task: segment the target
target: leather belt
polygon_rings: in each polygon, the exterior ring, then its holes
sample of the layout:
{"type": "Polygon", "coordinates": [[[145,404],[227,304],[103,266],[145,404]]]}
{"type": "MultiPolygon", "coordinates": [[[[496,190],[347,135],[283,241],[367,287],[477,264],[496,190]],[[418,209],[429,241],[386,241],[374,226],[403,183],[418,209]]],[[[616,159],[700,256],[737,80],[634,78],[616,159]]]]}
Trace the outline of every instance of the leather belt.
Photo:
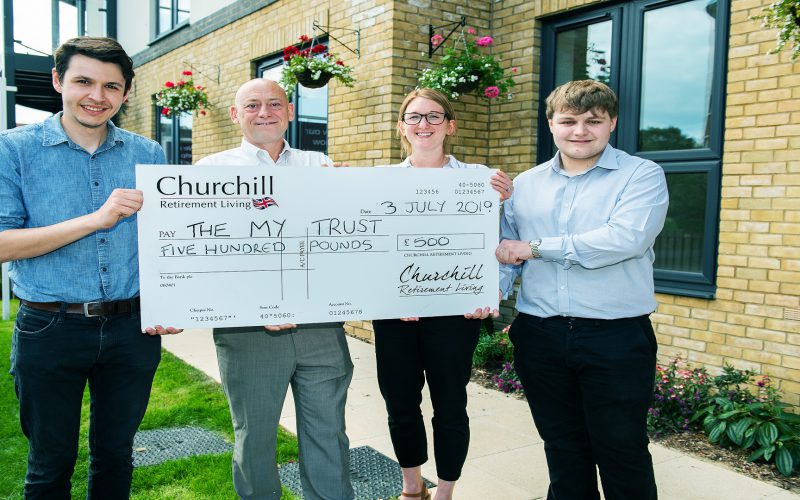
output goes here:
{"type": "Polygon", "coordinates": [[[140,311],[140,300],[138,296],[127,300],[103,302],[71,303],[55,302],[33,302],[25,300],[20,300],[20,303],[31,308],[51,312],[59,312],[63,311],[69,314],[80,314],[86,317],[108,316],[136,312],[140,311]]]}

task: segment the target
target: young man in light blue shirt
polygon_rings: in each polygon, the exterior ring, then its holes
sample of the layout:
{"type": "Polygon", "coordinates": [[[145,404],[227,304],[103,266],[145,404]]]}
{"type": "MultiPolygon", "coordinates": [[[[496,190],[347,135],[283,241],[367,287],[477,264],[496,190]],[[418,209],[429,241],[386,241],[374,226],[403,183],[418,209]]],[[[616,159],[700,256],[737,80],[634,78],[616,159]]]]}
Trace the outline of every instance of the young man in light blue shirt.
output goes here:
{"type": "Polygon", "coordinates": [[[131,484],[133,438],[147,406],[153,376],[160,359],[160,334],[179,332],[173,328],[155,327],[140,331],[136,214],[143,204],[142,192],[135,189],[134,164],[164,164],[164,152],[156,142],[115,127],[110,120],[119,110],[130,89],[134,74],[131,60],[119,44],[111,38],[79,37],[67,41],[54,52],[53,86],[62,95],[63,111],[43,122],[0,133],[0,262],[11,261],[10,276],[21,303],[13,333],[11,367],[20,408],[20,425],[30,444],[24,494],[27,499],[70,498],[71,478],[77,456],[83,391],[88,381],[91,400],[89,442],[88,498],[128,499],[131,484]]]}
{"type": "Polygon", "coordinates": [[[646,426],[647,411],[653,396],[657,343],[648,315],[656,309],[653,275],[653,244],[664,224],[669,200],[664,172],[655,162],[626,154],[607,144],[617,123],[617,97],[609,87],[593,80],[571,81],[555,89],[547,99],[547,115],[558,153],[550,160],[516,177],[512,197],[506,201],[501,226],[501,243],[495,252],[501,265],[501,293],[507,297],[517,276],[522,278],[516,306],[519,312],[509,331],[515,350],[515,367],[524,387],[537,428],[544,441],[551,483],[548,498],[586,499],[599,498],[595,473],[599,470],[605,498],[651,499],[657,496],[646,426]]]}

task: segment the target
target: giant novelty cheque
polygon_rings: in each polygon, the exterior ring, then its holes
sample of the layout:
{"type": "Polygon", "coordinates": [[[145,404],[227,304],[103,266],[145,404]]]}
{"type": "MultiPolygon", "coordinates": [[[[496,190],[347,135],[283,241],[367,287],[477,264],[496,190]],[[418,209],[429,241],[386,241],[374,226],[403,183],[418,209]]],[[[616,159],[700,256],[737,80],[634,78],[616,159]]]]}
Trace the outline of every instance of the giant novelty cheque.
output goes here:
{"type": "Polygon", "coordinates": [[[499,197],[490,185],[491,169],[455,169],[187,166],[136,165],[137,188],[144,192],[144,205],[138,216],[142,325],[168,325],[183,328],[305,323],[464,314],[483,307],[498,305],[498,266],[493,253],[498,240],[499,197]]]}

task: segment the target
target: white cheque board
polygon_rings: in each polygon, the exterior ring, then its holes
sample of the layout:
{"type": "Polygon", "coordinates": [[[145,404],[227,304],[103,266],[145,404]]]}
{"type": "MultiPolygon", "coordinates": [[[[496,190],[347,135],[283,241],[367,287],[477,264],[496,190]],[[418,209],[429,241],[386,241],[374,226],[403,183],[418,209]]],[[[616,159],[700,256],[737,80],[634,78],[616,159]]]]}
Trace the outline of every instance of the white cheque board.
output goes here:
{"type": "Polygon", "coordinates": [[[144,204],[138,218],[142,326],[162,325],[183,328],[263,325],[464,314],[480,307],[498,307],[499,276],[494,251],[498,241],[499,197],[489,184],[492,169],[450,169],[136,165],[137,188],[144,192],[144,204]]]}

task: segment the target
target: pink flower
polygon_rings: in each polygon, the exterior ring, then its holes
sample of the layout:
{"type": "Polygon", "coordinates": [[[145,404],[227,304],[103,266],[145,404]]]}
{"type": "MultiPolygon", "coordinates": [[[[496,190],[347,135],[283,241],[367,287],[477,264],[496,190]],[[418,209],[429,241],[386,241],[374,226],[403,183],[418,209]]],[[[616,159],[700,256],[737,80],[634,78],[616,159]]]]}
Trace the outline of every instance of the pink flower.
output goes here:
{"type": "Polygon", "coordinates": [[[182,80],[179,80],[177,83],[178,86],[182,86],[186,84],[186,82],[182,80]]]}
{"type": "Polygon", "coordinates": [[[494,86],[490,86],[485,89],[484,93],[487,98],[492,99],[498,97],[499,93],[499,91],[498,87],[494,86]]]}
{"type": "Polygon", "coordinates": [[[434,47],[435,47],[442,43],[443,39],[442,35],[436,34],[431,37],[431,42],[434,47]]]}
{"type": "Polygon", "coordinates": [[[192,74],[192,72],[188,70],[184,70],[182,73],[182,75],[191,76],[192,74]]]}
{"type": "Polygon", "coordinates": [[[198,86],[195,86],[196,90],[201,91],[205,88],[204,87],[200,85],[196,85],[198,86]]]}
{"type": "Polygon", "coordinates": [[[518,68],[516,67],[512,67],[511,69],[512,73],[516,73],[518,72],[518,68]]]}
{"type": "Polygon", "coordinates": [[[173,82],[169,81],[168,81],[164,83],[164,86],[168,88],[172,88],[176,85],[173,82]]]}
{"type": "Polygon", "coordinates": [[[476,34],[476,30],[472,27],[468,27],[466,30],[467,33],[471,35],[472,35],[476,34]]]}
{"type": "Polygon", "coordinates": [[[484,36],[486,37],[482,37],[475,41],[478,46],[490,46],[493,42],[493,38],[488,36],[484,36]]]}

